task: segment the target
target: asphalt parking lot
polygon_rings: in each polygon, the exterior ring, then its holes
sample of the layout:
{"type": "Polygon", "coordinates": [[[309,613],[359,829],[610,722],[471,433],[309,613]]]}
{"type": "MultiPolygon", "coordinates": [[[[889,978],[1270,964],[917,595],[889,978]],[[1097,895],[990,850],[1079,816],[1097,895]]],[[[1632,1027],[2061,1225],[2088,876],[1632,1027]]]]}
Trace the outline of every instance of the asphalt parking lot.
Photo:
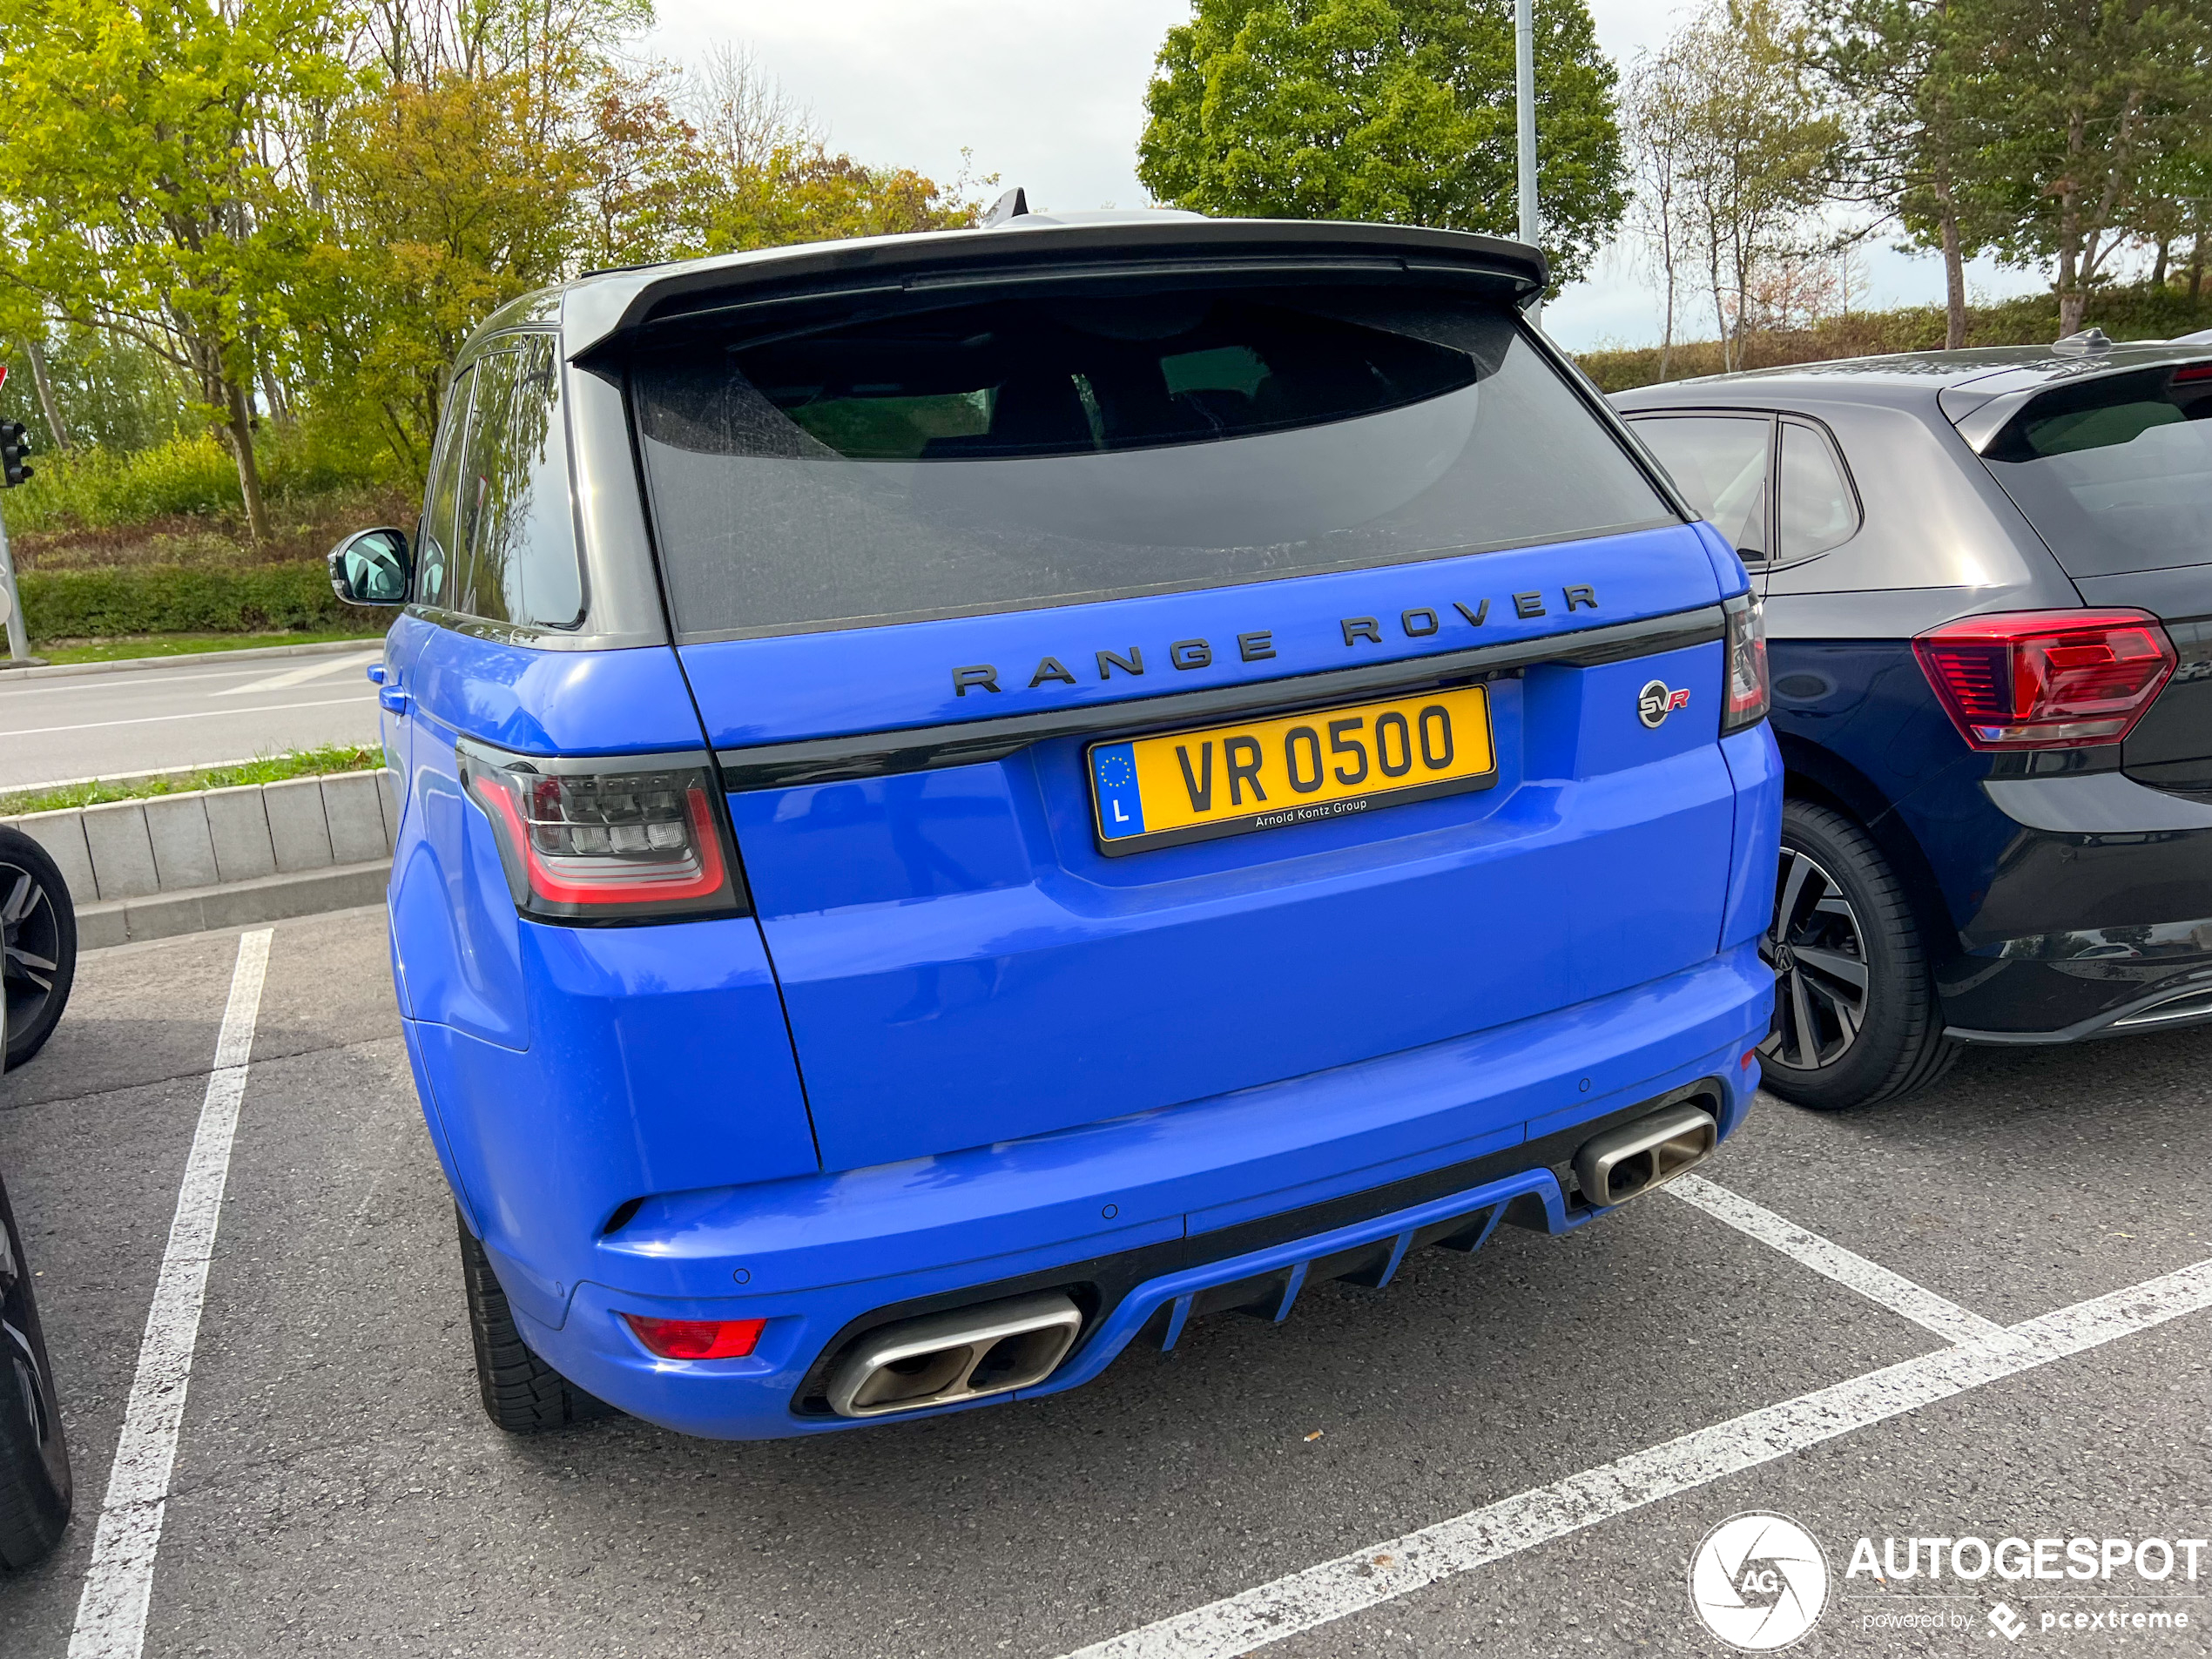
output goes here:
{"type": "MultiPolygon", "coordinates": [[[[477,1407],[448,1197],[421,1125],[391,1001],[381,910],[278,924],[268,956],[145,1622],[145,1654],[830,1655],[1231,1655],[1718,1653],[1684,1586],[1699,1541],[1729,1515],[1764,1509],[1802,1523],[1828,1555],[1830,1603],[1795,1653],[2206,1652],[2212,1645],[2212,1549],[2196,1581],[1847,1578],[1857,1539],[2206,1538],[2212,1522],[2212,1247],[2203,1174],[2212,1147],[2212,1030],[2054,1051],[1971,1054],[1936,1094],[1894,1107],[1827,1119],[1767,1101],[1684,1196],[1660,1192],[1560,1240],[1503,1230],[1475,1257],[1423,1251],[1386,1291],[1324,1285],[1280,1327],[1228,1314],[1194,1325],[1172,1357],[1131,1351],[1091,1386],[1044,1400],[809,1440],[737,1446],[686,1440],[626,1419],[534,1440],[500,1435],[477,1407]],[[2186,1615],[2187,1629],[2044,1629],[2045,1614],[2186,1615]],[[2013,1641],[1986,1622],[2000,1600],[2024,1621],[2013,1641]]],[[[78,1520],[51,1561],[0,1586],[0,1653],[19,1659],[69,1652],[141,1345],[242,946],[239,934],[199,934],[88,954],[68,1019],[39,1060],[0,1081],[0,1157],[35,1264],[78,1473],[78,1520]]]]}

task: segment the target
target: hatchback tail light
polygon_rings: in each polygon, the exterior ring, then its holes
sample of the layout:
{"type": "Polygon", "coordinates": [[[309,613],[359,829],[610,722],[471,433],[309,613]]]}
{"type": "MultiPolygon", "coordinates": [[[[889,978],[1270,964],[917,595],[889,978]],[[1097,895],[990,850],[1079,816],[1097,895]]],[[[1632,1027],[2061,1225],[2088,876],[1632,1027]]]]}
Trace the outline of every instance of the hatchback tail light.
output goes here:
{"type": "Polygon", "coordinates": [[[1770,699],[1769,665],[1762,608],[1747,593],[1723,601],[1727,677],[1720,725],[1723,736],[1755,725],[1769,713],[1770,699]]]}
{"type": "Polygon", "coordinates": [[[738,911],[740,887],[715,803],[712,774],[701,758],[685,756],[583,762],[536,760],[507,755],[469,743],[460,751],[461,769],[467,789],[490,820],[511,892],[520,912],[548,920],[609,921],[738,911]]]}
{"type": "Polygon", "coordinates": [[[2177,652],[2160,622],[2146,611],[2113,610],[2006,613],[1963,618],[1921,635],[1913,642],[1916,653],[1937,696],[1971,747],[1983,751],[2032,750],[2114,743],[2121,741],[2156,697],[2177,664],[2177,652]]]}
{"type": "Polygon", "coordinates": [[[659,1358],[691,1360],[742,1358],[752,1354],[766,1323],[765,1318],[731,1320],[684,1320],[624,1313],[622,1317],[641,1343],[659,1358]]]}

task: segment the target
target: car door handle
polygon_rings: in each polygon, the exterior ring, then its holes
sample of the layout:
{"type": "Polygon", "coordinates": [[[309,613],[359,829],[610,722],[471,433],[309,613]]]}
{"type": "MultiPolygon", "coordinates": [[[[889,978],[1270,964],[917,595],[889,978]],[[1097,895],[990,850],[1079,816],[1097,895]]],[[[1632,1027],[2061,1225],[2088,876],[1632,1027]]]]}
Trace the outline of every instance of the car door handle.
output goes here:
{"type": "Polygon", "coordinates": [[[407,693],[398,686],[387,685],[379,689],[378,700],[381,709],[397,715],[404,716],[407,712],[409,700],[407,693]]]}

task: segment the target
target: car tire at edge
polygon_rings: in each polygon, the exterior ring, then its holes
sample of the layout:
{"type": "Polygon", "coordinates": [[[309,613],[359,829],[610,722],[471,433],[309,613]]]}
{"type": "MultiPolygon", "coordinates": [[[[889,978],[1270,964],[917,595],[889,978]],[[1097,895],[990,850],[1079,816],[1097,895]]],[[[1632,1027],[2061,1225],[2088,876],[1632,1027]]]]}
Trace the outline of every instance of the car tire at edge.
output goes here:
{"type": "Polygon", "coordinates": [[[72,1507],[72,1484],[64,1434],[30,1280],[31,1274],[3,1184],[0,1184],[0,1568],[19,1571],[43,1557],[63,1536],[72,1507]]]}
{"type": "Polygon", "coordinates": [[[78,955],[78,933],[73,900],[60,871],[44,848],[25,833],[0,825],[0,937],[4,937],[5,959],[0,969],[6,981],[3,1069],[23,1065],[37,1053],[58,1022],[70,995],[78,955]]]}
{"type": "Polygon", "coordinates": [[[1959,1046],[1944,1038],[1942,1014],[1912,905],[1900,882],[1871,836],[1851,819],[1827,806],[1793,799],[1785,804],[1775,918],[1770,927],[1766,951],[1777,969],[1776,1026],[1760,1049],[1764,1088],[1785,1101],[1815,1109],[1842,1109],[1904,1098],[1939,1082],[1956,1060],[1959,1046]]]}
{"type": "Polygon", "coordinates": [[[483,1408],[496,1426],[512,1433],[540,1433],[619,1413],[611,1406],[570,1382],[540,1359],[524,1342],[482,1244],[469,1229],[456,1205],[455,1214],[476,1372],[483,1408]]]}

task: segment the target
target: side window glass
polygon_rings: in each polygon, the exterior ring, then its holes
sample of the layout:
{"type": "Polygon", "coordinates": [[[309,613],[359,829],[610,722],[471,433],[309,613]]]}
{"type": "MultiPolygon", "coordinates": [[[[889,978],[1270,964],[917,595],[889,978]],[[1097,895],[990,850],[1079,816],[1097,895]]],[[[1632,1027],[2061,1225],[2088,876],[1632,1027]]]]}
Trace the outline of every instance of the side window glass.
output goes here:
{"type": "Polygon", "coordinates": [[[495,532],[504,506],[504,471],[500,463],[507,438],[515,386],[516,355],[511,350],[485,354],[475,364],[475,389],[461,468],[451,608],[469,615],[505,620],[502,570],[485,570],[480,557],[488,524],[495,532]]]}
{"type": "Polygon", "coordinates": [[[1769,549],[1766,522],[1768,460],[1772,423],[1767,416],[1651,416],[1635,420],[1635,430],[1658,458],[1689,502],[1730,541],[1746,561],[1766,558],[1769,549]]]}
{"type": "Polygon", "coordinates": [[[1857,501],[1828,441],[1812,428],[1785,421],[1782,426],[1778,487],[1777,557],[1784,560],[1801,558],[1828,550],[1851,538],[1859,527],[1857,501]]]}
{"type": "Polygon", "coordinates": [[[451,606],[452,551],[455,546],[457,480],[475,375],[473,366],[455,377],[450,387],[426,493],[424,511],[418,535],[417,578],[415,602],[429,607],[446,608],[451,606]]]}
{"type": "Polygon", "coordinates": [[[505,578],[510,620],[563,628],[576,624],[582,609],[582,584],[576,544],[556,342],[549,334],[525,337],[517,355],[516,388],[502,461],[508,469],[496,548],[488,527],[480,558],[488,570],[496,557],[505,578]]]}

